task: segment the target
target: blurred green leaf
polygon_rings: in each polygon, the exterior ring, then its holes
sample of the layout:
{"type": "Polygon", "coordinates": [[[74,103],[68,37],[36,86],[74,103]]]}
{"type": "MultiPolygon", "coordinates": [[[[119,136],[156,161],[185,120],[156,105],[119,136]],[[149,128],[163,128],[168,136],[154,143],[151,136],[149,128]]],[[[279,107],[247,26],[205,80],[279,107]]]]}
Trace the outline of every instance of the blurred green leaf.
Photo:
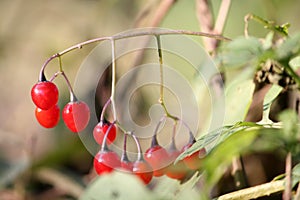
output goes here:
{"type": "Polygon", "coordinates": [[[236,81],[232,83],[227,87],[225,91],[226,99],[225,98],[226,103],[226,107],[224,123],[225,125],[237,123],[235,122],[239,121],[243,121],[245,118],[249,108],[252,101],[252,97],[255,86],[255,85],[252,80],[245,80],[241,81],[236,81]]]}
{"type": "Polygon", "coordinates": [[[276,55],[278,60],[288,59],[288,58],[296,56],[298,53],[299,55],[300,47],[300,35],[299,33],[291,37],[286,39],[277,49],[276,51],[276,55]]]}
{"type": "Polygon", "coordinates": [[[236,39],[235,39],[227,44],[221,49],[220,58],[222,63],[224,67],[230,67],[230,68],[243,66],[251,62],[256,63],[258,59],[258,57],[262,55],[263,53],[263,49],[262,44],[259,40],[258,38],[250,37],[251,38],[240,37],[236,39]]]}
{"type": "Polygon", "coordinates": [[[154,200],[158,199],[157,196],[144,186],[144,185],[137,177],[127,173],[114,172],[110,174],[106,174],[96,178],[87,188],[80,198],[79,200],[99,200],[97,199],[113,200],[117,199],[120,200],[140,200],[141,198],[144,200],[154,200]]]}
{"type": "Polygon", "coordinates": [[[257,129],[250,130],[244,130],[238,131],[233,134],[227,138],[224,142],[220,143],[216,148],[211,151],[203,161],[203,166],[205,170],[206,179],[208,184],[212,185],[216,183],[222,175],[227,167],[229,165],[233,158],[245,152],[252,143],[259,133],[257,129]]]}
{"type": "Polygon", "coordinates": [[[292,178],[293,186],[295,186],[300,180],[300,163],[299,163],[293,167],[292,172],[292,178]]]}
{"type": "Polygon", "coordinates": [[[192,199],[190,200],[196,199],[194,200],[199,199],[199,195],[200,191],[197,190],[194,186],[199,179],[199,177],[195,174],[189,181],[183,184],[180,184],[180,182],[176,180],[168,178],[169,177],[161,177],[160,180],[155,187],[153,191],[156,194],[161,198],[159,199],[168,200],[172,200],[179,199],[177,200],[186,199],[192,199]]]}
{"type": "Polygon", "coordinates": [[[269,32],[265,38],[263,44],[263,49],[266,50],[271,48],[273,44],[274,32],[269,32]]]}
{"type": "Polygon", "coordinates": [[[294,71],[295,69],[295,71],[299,69],[300,67],[300,56],[299,56],[292,58],[289,62],[289,64],[294,71]]]}

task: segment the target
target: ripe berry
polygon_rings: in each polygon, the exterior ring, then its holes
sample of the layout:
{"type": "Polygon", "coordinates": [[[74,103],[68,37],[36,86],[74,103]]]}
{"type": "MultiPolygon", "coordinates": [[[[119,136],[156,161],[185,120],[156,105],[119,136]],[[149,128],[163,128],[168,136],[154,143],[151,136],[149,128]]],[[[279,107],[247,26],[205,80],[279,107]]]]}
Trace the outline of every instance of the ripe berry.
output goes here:
{"type": "Polygon", "coordinates": [[[134,161],[132,172],[137,176],[145,183],[143,184],[147,184],[152,180],[153,174],[151,166],[145,161],[143,160],[139,160],[135,162],[134,161]]]}
{"type": "Polygon", "coordinates": [[[37,107],[35,110],[35,115],[37,120],[40,124],[41,125],[46,128],[52,128],[56,126],[59,120],[60,116],[60,110],[58,106],[59,105],[54,105],[56,106],[52,106],[50,109],[46,110],[43,110],[37,107]]]}
{"type": "Polygon", "coordinates": [[[75,132],[79,132],[86,128],[87,125],[89,121],[90,115],[90,111],[88,106],[85,102],[79,101],[71,101],[64,107],[63,112],[63,119],[66,125],[71,131],[75,132]]]}
{"type": "Polygon", "coordinates": [[[125,134],[124,137],[124,141],[123,150],[121,158],[121,168],[126,171],[128,172],[132,172],[133,168],[133,164],[129,159],[127,153],[127,134],[125,134]]]}
{"type": "Polygon", "coordinates": [[[31,96],[34,103],[37,107],[43,110],[47,110],[57,104],[59,95],[58,90],[56,86],[53,82],[45,81],[39,81],[39,82],[35,84],[32,88],[31,92],[31,96]]]}
{"type": "Polygon", "coordinates": [[[100,175],[105,173],[109,173],[111,172],[115,169],[119,167],[120,167],[120,159],[118,155],[114,152],[109,150],[100,150],[96,155],[94,159],[94,167],[98,175],[100,175]]]}
{"type": "MultiPolygon", "coordinates": [[[[200,168],[202,163],[202,158],[206,155],[206,151],[205,148],[201,148],[201,149],[195,152],[189,156],[186,156],[183,160],[184,164],[190,169],[195,170],[200,168]]],[[[189,143],[182,148],[182,152],[186,150],[193,145],[190,143],[189,143]]]]}
{"type": "Polygon", "coordinates": [[[166,175],[171,178],[180,180],[184,179],[188,172],[188,170],[186,166],[185,165],[182,160],[178,161],[175,165],[174,162],[176,159],[181,153],[181,152],[177,150],[173,150],[169,152],[169,158],[172,163],[167,167],[166,171],[166,175]]]}
{"type": "Polygon", "coordinates": [[[154,171],[153,172],[153,176],[159,177],[160,176],[164,175],[165,173],[166,168],[165,167],[169,164],[168,162],[169,157],[168,153],[164,148],[159,145],[155,145],[155,146],[149,148],[145,153],[145,160],[150,164],[154,171]]]}
{"type": "Polygon", "coordinates": [[[107,123],[99,122],[95,127],[93,131],[93,135],[95,140],[98,144],[102,145],[103,141],[105,135],[108,130],[109,129],[109,131],[107,141],[108,144],[112,143],[116,138],[116,128],[115,124],[111,124],[107,123]],[[110,130],[109,128],[110,126],[111,126],[110,130]]]}

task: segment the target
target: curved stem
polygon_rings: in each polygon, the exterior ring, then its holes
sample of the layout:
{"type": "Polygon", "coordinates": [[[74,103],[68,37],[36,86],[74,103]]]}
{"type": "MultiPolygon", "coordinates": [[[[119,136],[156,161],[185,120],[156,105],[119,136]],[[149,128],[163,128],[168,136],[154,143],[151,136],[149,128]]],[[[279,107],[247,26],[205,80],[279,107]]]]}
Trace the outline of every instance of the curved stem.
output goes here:
{"type": "Polygon", "coordinates": [[[123,148],[123,152],[121,157],[121,161],[129,161],[129,159],[127,153],[127,138],[128,134],[124,134],[124,139],[123,148]]]}
{"type": "Polygon", "coordinates": [[[49,58],[46,60],[41,69],[39,75],[39,81],[45,81],[47,80],[45,76],[44,71],[45,68],[51,60],[57,57],[59,57],[59,54],[55,54],[53,55],[49,58]]]}
{"type": "Polygon", "coordinates": [[[78,100],[74,93],[73,89],[69,80],[64,72],[65,71],[61,71],[61,74],[64,78],[67,84],[70,94],[70,102],[74,102],[78,100]]]}
{"type": "Polygon", "coordinates": [[[115,49],[115,42],[112,38],[110,41],[111,41],[111,50],[112,56],[111,54],[112,60],[112,76],[111,93],[111,98],[110,96],[112,108],[113,114],[113,118],[115,122],[117,119],[116,109],[115,104],[115,93],[116,77],[116,66],[115,49]]]}
{"type": "Polygon", "coordinates": [[[109,100],[104,104],[100,117],[100,122],[103,122],[104,120],[104,115],[106,110],[108,106],[111,102],[111,99],[107,99],[109,100]]]}
{"type": "Polygon", "coordinates": [[[158,145],[159,145],[157,140],[157,136],[158,130],[161,124],[165,119],[166,121],[166,116],[165,116],[161,117],[161,118],[156,126],[155,131],[154,129],[154,134],[152,138],[151,145],[151,147],[158,145]]]}
{"type": "Polygon", "coordinates": [[[172,151],[176,151],[177,149],[175,141],[176,130],[177,126],[177,121],[175,121],[173,126],[171,142],[170,150],[172,151]]]}
{"type": "Polygon", "coordinates": [[[137,137],[135,136],[133,132],[132,131],[130,135],[133,137],[133,138],[137,146],[138,155],[137,160],[138,161],[142,161],[143,159],[143,155],[140,144],[137,137]]]}
{"type": "Polygon", "coordinates": [[[164,97],[164,78],[163,63],[163,59],[162,55],[161,44],[160,35],[155,35],[157,43],[157,47],[159,60],[160,70],[160,93],[159,102],[162,107],[163,107],[164,111],[167,116],[167,117],[171,118],[175,121],[179,119],[177,117],[172,115],[169,113],[165,104],[164,97]]]}
{"type": "Polygon", "coordinates": [[[114,41],[127,38],[143,36],[148,35],[154,35],[152,36],[161,35],[177,35],[175,34],[189,35],[200,36],[212,38],[219,40],[230,41],[230,39],[223,36],[222,35],[199,32],[184,30],[163,30],[151,29],[151,30],[135,32],[131,33],[122,33],[109,37],[101,37],[85,41],[72,46],[60,52],[53,55],[49,58],[46,61],[43,65],[40,71],[39,81],[42,81],[44,76],[44,70],[50,61],[57,57],[59,57],[67,53],[77,49],[81,49],[82,47],[90,44],[99,42],[107,40],[114,40],[114,41]]]}
{"type": "Polygon", "coordinates": [[[108,136],[108,135],[110,131],[115,124],[115,122],[111,123],[105,133],[101,146],[101,151],[108,151],[108,150],[107,141],[106,143],[108,136]]]}

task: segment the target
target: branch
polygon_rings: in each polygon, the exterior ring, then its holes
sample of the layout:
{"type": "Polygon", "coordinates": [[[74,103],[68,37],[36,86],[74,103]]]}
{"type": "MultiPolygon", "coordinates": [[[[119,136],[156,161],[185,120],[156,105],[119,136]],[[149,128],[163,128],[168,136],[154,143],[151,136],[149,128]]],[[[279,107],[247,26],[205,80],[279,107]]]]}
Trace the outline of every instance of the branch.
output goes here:
{"type": "Polygon", "coordinates": [[[71,195],[76,198],[80,196],[83,191],[83,187],[81,186],[70,178],[63,174],[59,172],[49,168],[41,168],[43,169],[39,169],[35,174],[35,175],[39,180],[43,181],[52,185],[56,188],[63,191],[67,194],[71,195]]]}
{"type": "Polygon", "coordinates": [[[278,181],[274,181],[256,186],[249,188],[244,189],[230,193],[223,195],[215,199],[216,200],[238,200],[255,199],[259,197],[268,196],[271,194],[279,192],[284,190],[284,185],[285,181],[284,180],[280,180],[278,181]]]}
{"type": "Polygon", "coordinates": [[[291,152],[289,152],[286,157],[286,161],[285,166],[286,164],[285,175],[286,173],[285,181],[286,185],[285,183],[285,188],[283,194],[283,200],[290,200],[292,197],[292,171],[291,173],[292,169],[292,157],[291,152]]]}

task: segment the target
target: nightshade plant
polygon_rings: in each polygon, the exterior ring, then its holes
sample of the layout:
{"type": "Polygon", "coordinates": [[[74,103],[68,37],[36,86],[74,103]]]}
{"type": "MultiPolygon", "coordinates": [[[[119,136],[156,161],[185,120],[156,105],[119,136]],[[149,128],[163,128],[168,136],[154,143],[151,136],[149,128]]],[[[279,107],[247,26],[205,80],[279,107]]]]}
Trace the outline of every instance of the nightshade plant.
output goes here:
{"type": "MultiPolygon", "coordinates": [[[[37,119],[41,125],[47,128],[53,128],[59,121],[59,109],[56,105],[58,100],[58,91],[53,81],[58,75],[62,75],[66,81],[70,92],[70,102],[64,109],[63,119],[69,129],[74,132],[80,132],[86,127],[89,121],[89,110],[85,103],[77,99],[65,73],[62,68],[61,57],[65,54],[93,43],[108,40],[111,44],[112,57],[111,68],[112,73],[111,86],[111,95],[103,107],[100,118],[99,123],[95,125],[93,135],[100,148],[94,160],[95,171],[101,176],[109,173],[119,168],[136,175],[144,184],[149,184],[154,177],[161,177],[165,175],[170,178],[178,180],[182,183],[187,182],[193,185],[202,180],[205,185],[201,188],[203,196],[210,197],[211,190],[220,179],[232,161],[237,157],[257,151],[271,151],[280,148],[286,157],[286,171],[284,175],[278,177],[272,182],[261,185],[256,188],[245,189],[219,197],[221,199],[255,198],[283,191],[283,199],[289,199],[293,196],[300,197],[300,188],[292,194],[292,190],[299,181],[299,166],[297,165],[292,169],[292,158],[295,163],[300,162],[299,133],[299,120],[295,112],[299,112],[299,97],[290,108],[294,111],[284,111],[287,107],[274,110],[282,94],[292,91],[297,93],[300,85],[300,79],[296,71],[300,65],[300,34],[288,36],[288,25],[277,25],[253,15],[247,15],[246,20],[245,36],[230,40],[224,36],[181,30],[160,30],[154,29],[93,39],[80,43],[50,57],[42,67],[38,82],[33,88],[31,93],[33,101],[37,107],[36,114],[37,119]],[[169,112],[164,97],[164,76],[163,55],[160,35],[180,34],[201,36],[225,41],[215,53],[214,58],[226,79],[233,70],[242,72],[240,80],[225,85],[226,110],[225,125],[196,139],[190,129],[188,124],[178,117],[169,112]],[[150,148],[143,154],[139,141],[134,131],[128,130],[119,122],[115,102],[116,73],[115,40],[150,35],[156,39],[159,66],[160,70],[160,97],[158,101],[165,112],[154,131],[150,148]],[[173,120],[173,131],[170,148],[166,149],[159,144],[157,137],[159,128],[165,119],[173,120]],[[248,36],[248,20],[255,20],[261,23],[270,31],[264,39],[248,36]],[[181,150],[175,145],[175,133],[179,123],[186,128],[190,138],[188,142],[181,150]],[[59,70],[47,81],[44,71],[48,63],[56,57],[60,60],[59,70]],[[127,155],[126,140],[129,135],[133,138],[137,147],[137,157],[135,161],[130,160],[127,155]],[[112,151],[109,147],[121,132],[124,137],[124,146],[121,159],[117,153],[112,151]],[[256,103],[261,111],[256,118],[251,115],[252,110],[256,103]],[[110,105],[112,116],[112,121],[106,121],[104,115],[110,105]],[[267,88],[260,101],[255,99],[261,88],[267,88]]],[[[241,176],[236,176],[236,183],[241,183],[241,176]]],[[[236,185],[243,188],[248,185],[236,185]]]]}

